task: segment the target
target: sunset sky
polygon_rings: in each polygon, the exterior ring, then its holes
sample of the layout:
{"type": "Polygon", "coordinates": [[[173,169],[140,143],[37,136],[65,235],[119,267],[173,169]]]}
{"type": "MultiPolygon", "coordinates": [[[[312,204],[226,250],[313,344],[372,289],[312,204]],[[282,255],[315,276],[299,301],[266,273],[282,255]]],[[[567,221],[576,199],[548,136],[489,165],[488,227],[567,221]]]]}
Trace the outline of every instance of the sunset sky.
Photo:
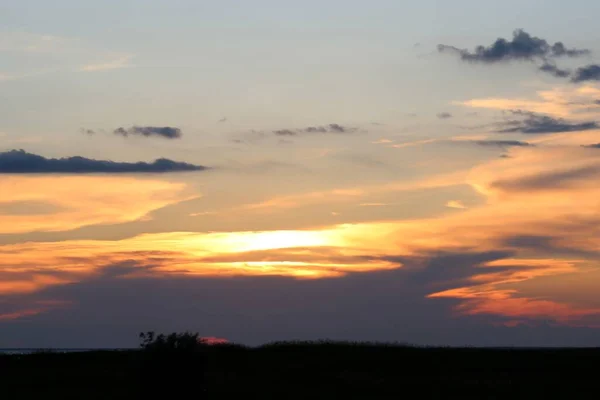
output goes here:
{"type": "Polygon", "coordinates": [[[600,55],[599,2],[589,0],[417,1],[374,0],[240,1],[168,0],[0,0],[0,347],[135,347],[139,331],[190,331],[251,345],[290,339],[336,339],[404,342],[434,345],[513,346],[600,346],[600,55]]]}

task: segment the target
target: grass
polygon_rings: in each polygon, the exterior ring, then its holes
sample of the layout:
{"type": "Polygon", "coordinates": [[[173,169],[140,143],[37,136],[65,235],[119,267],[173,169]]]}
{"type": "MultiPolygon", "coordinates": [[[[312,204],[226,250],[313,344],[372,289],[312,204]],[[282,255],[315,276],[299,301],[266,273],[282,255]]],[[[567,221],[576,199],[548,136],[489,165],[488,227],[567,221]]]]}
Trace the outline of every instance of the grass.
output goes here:
{"type": "Polygon", "coordinates": [[[508,398],[582,398],[600,388],[597,372],[600,361],[600,349],[533,349],[421,348],[393,344],[318,342],[299,342],[295,343],[275,343],[256,348],[228,345],[208,346],[200,354],[158,355],[140,351],[100,351],[77,353],[42,352],[28,355],[0,356],[0,387],[6,398],[77,399],[118,399],[155,398],[224,399],[242,396],[254,399],[406,399],[455,397],[485,399],[508,398]]]}

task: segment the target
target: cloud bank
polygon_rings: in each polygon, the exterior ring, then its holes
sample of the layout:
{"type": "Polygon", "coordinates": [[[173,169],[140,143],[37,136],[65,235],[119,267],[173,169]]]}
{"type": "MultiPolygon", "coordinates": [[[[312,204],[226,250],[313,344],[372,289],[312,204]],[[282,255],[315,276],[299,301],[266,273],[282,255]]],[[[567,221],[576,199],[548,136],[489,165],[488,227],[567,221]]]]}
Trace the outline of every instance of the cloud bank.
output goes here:
{"type": "Polygon", "coordinates": [[[555,133],[574,132],[597,129],[600,127],[597,122],[593,121],[577,122],[571,122],[561,118],[556,118],[527,111],[519,110],[512,110],[511,113],[516,116],[521,116],[525,119],[515,120],[511,120],[501,123],[502,128],[496,131],[500,133],[546,134],[555,133]]]}
{"type": "Polygon", "coordinates": [[[19,150],[13,150],[0,153],[0,174],[41,174],[64,173],[74,174],[97,173],[160,173],[190,171],[202,171],[208,167],[181,162],[174,161],[164,158],[158,159],[151,163],[145,162],[138,162],[132,163],[90,159],[78,156],[62,158],[49,158],[19,150]]]}
{"type": "Polygon", "coordinates": [[[449,52],[458,54],[463,61],[488,64],[502,62],[517,60],[522,61],[528,61],[545,60],[549,58],[568,57],[578,57],[584,55],[590,54],[590,50],[586,49],[567,48],[562,42],[556,42],[551,46],[546,40],[533,36],[521,29],[513,31],[513,40],[508,40],[503,38],[499,38],[492,44],[488,46],[478,45],[473,52],[465,49],[460,49],[454,46],[442,44],[438,45],[438,52],[449,52]]]}

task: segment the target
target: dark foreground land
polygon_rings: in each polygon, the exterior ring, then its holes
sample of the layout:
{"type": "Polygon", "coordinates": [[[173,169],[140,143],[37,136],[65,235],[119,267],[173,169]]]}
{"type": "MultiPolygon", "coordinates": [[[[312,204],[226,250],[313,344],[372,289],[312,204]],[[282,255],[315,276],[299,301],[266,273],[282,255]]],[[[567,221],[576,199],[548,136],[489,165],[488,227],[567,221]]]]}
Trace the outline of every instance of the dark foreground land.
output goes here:
{"type": "Polygon", "coordinates": [[[548,398],[583,399],[600,397],[600,349],[549,350],[472,349],[413,348],[409,347],[360,344],[299,344],[270,345],[253,349],[233,346],[208,346],[201,351],[188,354],[155,354],[143,351],[117,351],[74,353],[43,353],[15,356],[0,355],[0,397],[7,399],[153,399],[235,399],[368,399],[473,398],[479,399],[548,398]]]}

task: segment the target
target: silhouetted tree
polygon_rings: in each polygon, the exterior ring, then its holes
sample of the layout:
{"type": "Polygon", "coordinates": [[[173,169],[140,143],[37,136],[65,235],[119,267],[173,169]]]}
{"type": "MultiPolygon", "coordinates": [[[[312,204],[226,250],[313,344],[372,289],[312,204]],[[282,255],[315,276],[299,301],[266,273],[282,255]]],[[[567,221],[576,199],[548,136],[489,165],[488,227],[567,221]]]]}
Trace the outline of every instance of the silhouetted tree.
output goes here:
{"type": "Polygon", "coordinates": [[[141,359],[141,387],[144,398],[177,398],[184,395],[198,399],[204,398],[204,379],[207,344],[200,338],[198,333],[186,333],[157,334],[151,331],[139,333],[141,351],[143,355],[141,359]]]}

